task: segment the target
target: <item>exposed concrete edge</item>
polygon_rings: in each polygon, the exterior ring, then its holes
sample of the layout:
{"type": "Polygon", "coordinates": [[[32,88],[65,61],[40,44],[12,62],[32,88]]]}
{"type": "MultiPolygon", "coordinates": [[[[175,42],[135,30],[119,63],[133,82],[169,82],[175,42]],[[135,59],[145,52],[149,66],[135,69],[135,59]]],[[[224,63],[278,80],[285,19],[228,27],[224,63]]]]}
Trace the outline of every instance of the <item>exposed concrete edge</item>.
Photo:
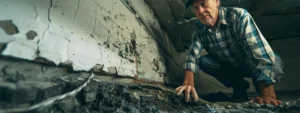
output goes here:
{"type": "Polygon", "coordinates": [[[145,84],[153,84],[162,85],[166,83],[164,82],[151,80],[141,79],[143,78],[138,78],[127,76],[118,75],[116,74],[103,71],[99,72],[99,71],[97,72],[92,70],[88,71],[76,71],[72,70],[72,66],[70,65],[56,65],[52,62],[47,61],[43,59],[31,60],[22,59],[14,57],[5,56],[1,56],[0,54],[0,60],[3,60],[11,62],[22,62],[36,65],[53,67],[62,69],[65,72],[70,74],[75,73],[94,73],[95,75],[94,79],[95,78],[97,78],[97,76],[107,77],[107,82],[113,82],[128,83],[145,84]],[[128,82],[121,81],[124,80],[128,82]]]}

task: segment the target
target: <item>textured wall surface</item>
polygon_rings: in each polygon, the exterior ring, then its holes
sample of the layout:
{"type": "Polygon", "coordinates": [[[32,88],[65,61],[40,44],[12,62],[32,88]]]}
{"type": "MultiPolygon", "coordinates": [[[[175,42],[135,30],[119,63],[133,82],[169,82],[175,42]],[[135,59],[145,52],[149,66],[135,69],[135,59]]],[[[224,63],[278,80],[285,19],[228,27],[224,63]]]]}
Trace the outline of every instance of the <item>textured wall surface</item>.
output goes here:
{"type": "Polygon", "coordinates": [[[71,65],[75,71],[89,71],[96,65],[104,65],[103,70],[108,72],[116,67],[118,75],[136,77],[149,80],[162,82],[166,72],[165,63],[165,55],[172,50],[172,44],[168,43],[166,36],[161,29],[159,24],[152,11],[143,0],[134,0],[131,4],[140,12],[132,12],[119,0],[29,0],[24,1],[12,0],[2,0],[0,6],[0,21],[7,26],[9,22],[16,27],[19,33],[11,34],[7,32],[7,28],[0,29],[0,34],[1,38],[0,43],[7,43],[6,48],[2,51],[2,55],[15,57],[28,60],[34,60],[38,58],[43,58],[55,63],[57,65],[62,64],[67,65],[71,65]],[[139,18],[143,18],[143,23],[137,18],[137,13],[141,14],[139,18]],[[136,73],[136,63],[138,66],[138,73],[136,73]],[[135,56],[137,56],[137,60],[135,64],[135,56]],[[166,50],[163,53],[162,49],[166,50]],[[147,29],[147,27],[152,27],[147,29]]]}

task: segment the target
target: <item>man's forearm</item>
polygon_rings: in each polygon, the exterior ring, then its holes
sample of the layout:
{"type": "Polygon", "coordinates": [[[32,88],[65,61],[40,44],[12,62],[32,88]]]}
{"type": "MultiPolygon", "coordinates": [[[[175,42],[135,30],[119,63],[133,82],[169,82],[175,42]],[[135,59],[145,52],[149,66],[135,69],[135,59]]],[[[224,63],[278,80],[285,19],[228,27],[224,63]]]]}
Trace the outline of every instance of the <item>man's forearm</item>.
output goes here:
{"type": "Polygon", "coordinates": [[[186,85],[189,85],[194,86],[194,72],[187,70],[185,70],[185,74],[184,83],[182,84],[186,85]]]}

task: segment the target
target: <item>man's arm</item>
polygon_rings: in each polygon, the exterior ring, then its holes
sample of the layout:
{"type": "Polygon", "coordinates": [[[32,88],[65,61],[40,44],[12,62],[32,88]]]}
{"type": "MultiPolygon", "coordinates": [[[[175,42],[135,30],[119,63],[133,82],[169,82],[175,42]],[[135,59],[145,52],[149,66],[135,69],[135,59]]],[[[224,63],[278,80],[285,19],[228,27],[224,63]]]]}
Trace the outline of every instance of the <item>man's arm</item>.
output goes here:
{"type": "Polygon", "coordinates": [[[250,66],[248,67],[252,67],[253,71],[252,73],[254,77],[254,78],[259,85],[260,95],[261,96],[255,99],[258,103],[263,103],[272,104],[276,106],[277,105],[281,103],[280,101],[276,100],[275,92],[274,91],[273,84],[276,83],[273,67],[274,67],[275,57],[274,53],[270,46],[266,40],[260,32],[251,16],[250,15],[246,10],[239,19],[240,21],[238,26],[240,31],[241,38],[244,45],[244,49],[249,58],[249,60],[255,64],[254,66],[250,66]]]}
{"type": "Polygon", "coordinates": [[[203,47],[199,38],[199,36],[197,32],[196,31],[193,35],[193,39],[192,44],[187,52],[187,55],[186,60],[183,66],[183,70],[188,71],[192,71],[193,73],[197,73],[196,72],[198,68],[198,66],[196,62],[196,59],[200,58],[200,52],[202,51],[203,47]]]}
{"type": "Polygon", "coordinates": [[[177,88],[176,89],[177,94],[180,95],[185,89],[185,97],[187,102],[189,101],[190,93],[192,93],[195,103],[198,99],[198,96],[196,91],[194,87],[194,74],[198,68],[196,61],[196,59],[200,57],[200,53],[203,48],[203,47],[199,39],[197,32],[195,32],[193,36],[193,40],[189,50],[187,51],[188,55],[187,54],[186,60],[184,64],[183,69],[185,71],[185,75],[183,85],[177,88]]]}

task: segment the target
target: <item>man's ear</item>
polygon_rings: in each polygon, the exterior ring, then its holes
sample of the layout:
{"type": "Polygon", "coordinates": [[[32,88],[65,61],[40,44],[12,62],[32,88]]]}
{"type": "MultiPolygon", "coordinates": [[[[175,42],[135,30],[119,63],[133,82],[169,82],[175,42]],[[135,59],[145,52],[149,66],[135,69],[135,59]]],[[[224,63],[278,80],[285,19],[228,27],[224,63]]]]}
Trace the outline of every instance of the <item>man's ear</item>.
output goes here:
{"type": "Polygon", "coordinates": [[[217,7],[220,7],[220,0],[215,0],[215,1],[217,5],[217,7]]]}

